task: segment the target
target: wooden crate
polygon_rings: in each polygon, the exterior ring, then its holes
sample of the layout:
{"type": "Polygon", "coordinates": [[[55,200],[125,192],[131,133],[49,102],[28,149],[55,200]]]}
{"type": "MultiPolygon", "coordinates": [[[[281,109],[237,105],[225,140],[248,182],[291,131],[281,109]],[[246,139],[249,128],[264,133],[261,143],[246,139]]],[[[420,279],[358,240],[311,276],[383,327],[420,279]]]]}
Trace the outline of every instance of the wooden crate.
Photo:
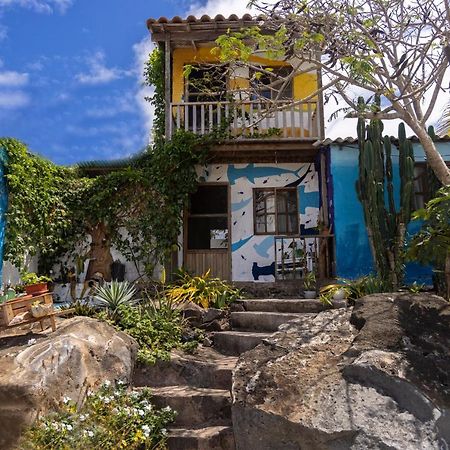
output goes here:
{"type": "Polygon", "coordinates": [[[18,326],[37,322],[41,322],[41,327],[43,330],[43,323],[45,319],[49,319],[54,332],[56,330],[55,313],[52,306],[50,314],[37,318],[33,317],[11,325],[11,321],[18,315],[25,312],[30,311],[31,315],[31,305],[37,302],[42,304],[53,305],[53,298],[51,293],[46,293],[33,297],[29,296],[21,297],[8,301],[0,305],[0,328],[6,328],[18,326]]]}

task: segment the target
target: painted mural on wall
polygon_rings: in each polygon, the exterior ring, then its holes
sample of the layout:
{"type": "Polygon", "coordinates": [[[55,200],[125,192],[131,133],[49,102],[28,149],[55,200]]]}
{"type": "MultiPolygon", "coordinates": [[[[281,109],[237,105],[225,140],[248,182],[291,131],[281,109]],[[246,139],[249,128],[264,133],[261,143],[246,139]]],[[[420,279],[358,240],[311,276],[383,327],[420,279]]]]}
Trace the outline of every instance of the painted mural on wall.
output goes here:
{"type": "Polygon", "coordinates": [[[255,235],[254,231],[253,206],[253,188],[297,187],[299,200],[299,221],[302,234],[314,234],[318,225],[320,204],[319,185],[319,177],[314,163],[258,164],[214,164],[198,169],[199,179],[204,182],[228,182],[231,190],[231,239],[232,261],[232,281],[275,281],[275,274],[274,235],[255,235]]]}

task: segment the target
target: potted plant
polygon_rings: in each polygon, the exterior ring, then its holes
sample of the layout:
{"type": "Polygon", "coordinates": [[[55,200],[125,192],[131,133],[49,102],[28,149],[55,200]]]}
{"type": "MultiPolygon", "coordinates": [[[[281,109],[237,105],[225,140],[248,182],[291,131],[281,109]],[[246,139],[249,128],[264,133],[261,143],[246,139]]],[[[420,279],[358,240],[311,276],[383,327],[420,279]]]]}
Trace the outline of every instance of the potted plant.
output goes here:
{"type": "Polygon", "coordinates": [[[51,278],[44,276],[39,276],[35,273],[27,273],[21,276],[22,282],[24,286],[26,293],[33,296],[39,295],[48,292],[48,284],[51,280],[51,278]]]}
{"type": "Polygon", "coordinates": [[[320,291],[320,299],[324,304],[332,306],[332,301],[341,301],[345,299],[349,296],[350,292],[350,288],[348,286],[337,284],[333,284],[322,287],[320,291]]]}
{"type": "Polygon", "coordinates": [[[312,299],[316,298],[316,278],[314,270],[309,272],[307,272],[303,280],[304,296],[307,299],[312,299]]]}

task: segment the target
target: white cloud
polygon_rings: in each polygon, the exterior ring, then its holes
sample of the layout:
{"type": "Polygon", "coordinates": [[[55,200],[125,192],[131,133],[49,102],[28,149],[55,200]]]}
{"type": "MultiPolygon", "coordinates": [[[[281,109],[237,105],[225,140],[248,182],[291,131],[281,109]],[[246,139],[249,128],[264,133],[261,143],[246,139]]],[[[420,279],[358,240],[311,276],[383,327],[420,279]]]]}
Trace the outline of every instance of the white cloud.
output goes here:
{"type": "Polygon", "coordinates": [[[29,83],[29,75],[26,73],[21,73],[14,71],[0,71],[0,86],[5,87],[3,86],[14,87],[23,86],[29,83]]]}
{"type": "Polygon", "coordinates": [[[82,84],[91,85],[106,84],[123,77],[126,73],[117,68],[108,68],[105,64],[105,55],[103,51],[98,51],[87,58],[89,69],[88,73],[78,73],[75,77],[78,82],[82,84]]]}
{"type": "Polygon", "coordinates": [[[121,93],[106,97],[101,97],[101,99],[95,102],[98,106],[93,106],[86,110],[86,116],[91,118],[102,119],[111,118],[124,113],[134,113],[136,110],[136,106],[134,100],[134,96],[132,92],[121,93]]]}
{"type": "Polygon", "coordinates": [[[155,88],[143,85],[143,78],[144,70],[150,54],[154,48],[154,44],[152,43],[149,34],[138,43],[133,45],[133,51],[135,55],[135,71],[137,75],[137,79],[138,87],[135,98],[137,104],[140,110],[147,141],[150,139],[154,115],[154,108],[145,98],[154,94],[154,89],[155,88]]]}
{"type": "Polygon", "coordinates": [[[18,109],[26,106],[29,104],[30,100],[29,96],[25,93],[20,91],[5,91],[7,92],[0,91],[0,109],[18,109]]]}
{"type": "Polygon", "coordinates": [[[233,14],[242,15],[246,13],[251,12],[247,7],[248,0],[209,0],[203,5],[198,2],[193,3],[187,13],[197,16],[205,14],[212,16],[219,14],[226,16],[233,14]]]}
{"type": "Polygon", "coordinates": [[[0,0],[0,8],[13,7],[20,7],[30,9],[38,13],[44,13],[51,14],[56,11],[63,14],[74,4],[74,0],[0,0]]]}

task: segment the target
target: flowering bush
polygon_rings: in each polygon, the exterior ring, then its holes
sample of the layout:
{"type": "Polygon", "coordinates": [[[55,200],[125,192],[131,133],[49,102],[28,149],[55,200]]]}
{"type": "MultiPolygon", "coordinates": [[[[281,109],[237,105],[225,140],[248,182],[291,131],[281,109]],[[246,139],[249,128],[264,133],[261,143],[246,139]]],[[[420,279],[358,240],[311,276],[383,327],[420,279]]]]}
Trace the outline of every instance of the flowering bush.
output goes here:
{"type": "Polygon", "coordinates": [[[151,396],[149,389],[128,392],[124,384],[118,383],[115,387],[106,381],[97,393],[89,392],[82,408],[78,410],[76,405],[70,398],[65,398],[59,412],[50,414],[37,421],[24,435],[20,448],[24,450],[70,450],[129,449],[165,449],[167,436],[166,426],[174,420],[176,413],[168,407],[159,410],[154,408],[150,402],[151,396]]]}

